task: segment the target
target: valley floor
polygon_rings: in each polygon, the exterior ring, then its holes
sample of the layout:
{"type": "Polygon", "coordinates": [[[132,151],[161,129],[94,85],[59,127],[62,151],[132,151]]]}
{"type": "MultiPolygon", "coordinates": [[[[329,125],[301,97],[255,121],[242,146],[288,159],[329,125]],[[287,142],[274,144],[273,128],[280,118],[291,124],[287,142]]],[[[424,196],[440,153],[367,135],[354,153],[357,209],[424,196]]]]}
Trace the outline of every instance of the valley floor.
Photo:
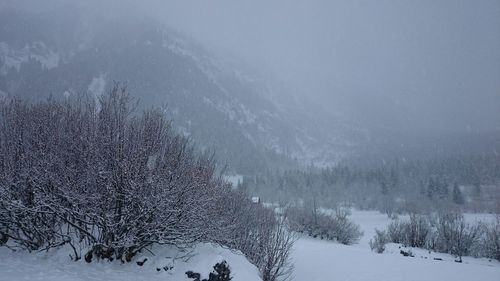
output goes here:
{"type": "Polygon", "coordinates": [[[385,253],[381,254],[371,252],[368,242],[375,233],[374,228],[383,229],[390,221],[387,216],[376,212],[354,211],[352,217],[355,222],[361,225],[364,235],[358,244],[348,246],[307,237],[300,237],[294,247],[293,260],[295,265],[294,276],[296,281],[326,281],[330,280],[343,281],[440,281],[448,280],[462,281],[496,281],[500,280],[500,262],[493,260],[465,257],[462,263],[456,263],[453,256],[445,254],[433,253],[419,249],[411,249],[416,257],[405,257],[400,254],[398,244],[389,244],[385,253]],[[443,260],[433,260],[438,257],[443,260]]]}

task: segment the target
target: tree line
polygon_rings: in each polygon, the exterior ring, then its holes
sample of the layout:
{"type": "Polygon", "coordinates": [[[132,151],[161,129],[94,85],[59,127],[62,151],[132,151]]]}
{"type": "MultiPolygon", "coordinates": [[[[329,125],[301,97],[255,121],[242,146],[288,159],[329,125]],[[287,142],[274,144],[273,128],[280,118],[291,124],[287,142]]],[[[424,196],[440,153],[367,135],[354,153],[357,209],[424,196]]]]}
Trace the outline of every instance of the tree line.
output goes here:
{"type": "Polygon", "coordinates": [[[455,209],[465,211],[479,211],[495,212],[499,206],[500,198],[500,155],[493,153],[481,155],[463,155],[441,159],[415,160],[402,160],[387,161],[378,165],[365,166],[349,164],[341,164],[334,167],[324,168],[310,167],[302,170],[268,171],[255,176],[244,177],[240,187],[251,194],[257,195],[270,202],[309,201],[315,201],[318,205],[323,207],[352,206],[362,209],[373,209],[388,213],[401,212],[426,212],[431,210],[448,209],[455,209]]]}

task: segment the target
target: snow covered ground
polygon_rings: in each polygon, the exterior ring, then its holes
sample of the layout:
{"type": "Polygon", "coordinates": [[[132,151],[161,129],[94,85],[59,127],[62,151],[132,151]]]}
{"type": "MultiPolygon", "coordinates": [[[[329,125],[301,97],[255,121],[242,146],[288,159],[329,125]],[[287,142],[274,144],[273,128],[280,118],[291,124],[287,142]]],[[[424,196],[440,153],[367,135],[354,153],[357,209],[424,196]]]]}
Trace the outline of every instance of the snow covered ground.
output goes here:
{"type": "MultiPolygon", "coordinates": [[[[415,257],[405,257],[400,254],[399,245],[389,244],[384,254],[372,253],[367,242],[375,235],[375,228],[384,229],[391,221],[386,215],[373,211],[353,211],[351,218],[361,226],[364,235],[357,244],[350,246],[302,236],[296,242],[292,256],[295,266],[294,281],[421,281],[441,281],[445,280],[462,281],[500,281],[500,262],[468,257],[463,257],[463,263],[456,263],[452,255],[433,253],[419,249],[411,249],[415,257]],[[433,260],[438,258],[443,260],[433,260]]],[[[115,262],[102,262],[88,264],[83,261],[73,262],[68,259],[68,251],[54,251],[47,253],[30,254],[24,253],[14,253],[4,247],[0,247],[0,281],[23,280],[66,281],[75,280],[82,281],[105,280],[109,281],[146,280],[178,281],[189,280],[184,273],[189,270],[200,273],[205,279],[215,263],[225,260],[229,263],[234,281],[260,281],[258,270],[241,255],[219,247],[200,243],[188,256],[187,260],[179,255],[174,259],[171,254],[177,251],[164,248],[155,251],[156,255],[147,254],[135,260],[149,259],[142,268],[134,263],[122,264],[115,262]],[[173,267],[167,271],[162,270],[164,266],[173,267]]],[[[487,220],[494,219],[492,215],[465,215],[468,220],[487,220]]]]}
{"type": "MultiPolygon", "coordinates": [[[[294,276],[296,281],[325,281],[329,280],[346,281],[439,281],[447,280],[462,281],[496,281],[500,280],[500,262],[468,257],[463,258],[463,263],[456,263],[453,256],[445,254],[433,253],[419,249],[411,249],[416,257],[403,257],[397,244],[389,244],[384,254],[371,252],[368,242],[375,234],[374,228],[383,229],[391,222],[386,215],[372,211],[353,211],[351,218],[360,225],[364,234],[359,243],[351,246],[342,245],[332,242],[306,237],[299,238],[294,247],[293,258],[295,266],[294,276]],[[443,260],[433,260],[438,257],[443,260]]],[[[488,215],[480,216],[481,220],[492,218],[488,215]]],[[[465,217],[477,220],[478,216],[469,215],[465,217]]]]}
{"type": "Polygon", "coordinates": [[[453,257],[449,256],[447,260],[440,261],[420,258],[418,254],[414,257],[404,257],[397,252],[378,254],[370,252],[369,248],[347,246],[310,238],[301,238],[296,242],[293,257],[295,265],[295,281],[324,281],[328,280],[347,281],[416,281],[451,280],[458,281],[463,280],[473,281],[477,280],[486,281],[500,281],[500,266],[498,262],[489,262],[485,259],[464,258],[464,263],[460,264],[453,261],[453,257]]]}
{"type": "Polygon", "coordinates": [[[189,270],[200,273],[202,278],[208,278],[208,274],[213,270],[213,265],[225,259],[230,267],[233,280],[250,281],[256,281],[260,280],[257,268],[248,262],[245,257],[219,247],[206,244],[200,244],[184,258],[180,258],[187,253],[179,254],[175,260],[171,254],[177,251],[171,249],[170,251],[165,248],[155,252],[155,257],[150,254],[136,258],[140,261],[149,258],[142,267],[133,262],[124,264],[117,262],[109,262],[105,261],[89,263],[82,261],[74,262],[69,259],[68,251],[62,250],[33,254],[13,252],[4,247],[0,247],[0,281],[7,281],[28,280],[33,281],[39,280],[48,281],[92,281],[96,280],[117,281],[133,281],[142,280],[153,281],[157,280],[166,281],[175,281],[194,280],[187,278],[185,272],[189,270]],[[162,270],[165,266],[172,268],[166,271],[162,270]]]}

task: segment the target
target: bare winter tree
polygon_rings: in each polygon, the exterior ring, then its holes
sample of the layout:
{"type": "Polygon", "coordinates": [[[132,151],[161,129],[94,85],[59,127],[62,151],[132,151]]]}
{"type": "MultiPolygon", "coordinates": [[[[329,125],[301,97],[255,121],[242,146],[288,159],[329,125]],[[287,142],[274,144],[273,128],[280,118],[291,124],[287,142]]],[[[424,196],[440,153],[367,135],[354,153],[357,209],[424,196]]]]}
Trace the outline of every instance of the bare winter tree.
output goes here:
{"type": "Polygon", "coordinates": [[[288,280],[292,277],[293,265],[290,260],[291,251],[296,238],[293,232],[287,227],[287,218],[286,213],[283,216],[279,217],[265,246],[263,252],[264,256],[264,260],[261,267],[261,272],[263,281],[275,281],[288,280]]]}

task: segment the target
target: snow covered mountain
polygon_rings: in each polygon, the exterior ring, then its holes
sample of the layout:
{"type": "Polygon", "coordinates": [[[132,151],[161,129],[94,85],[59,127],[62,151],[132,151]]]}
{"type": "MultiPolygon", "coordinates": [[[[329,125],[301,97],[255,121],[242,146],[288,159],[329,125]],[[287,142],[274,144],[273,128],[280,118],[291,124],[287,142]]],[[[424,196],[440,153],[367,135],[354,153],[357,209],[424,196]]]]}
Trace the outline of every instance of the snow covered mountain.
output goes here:
{"type": "Polygon", "coordinates": [[[76,93],[89,92],[98,96],[116,81],[126,83],[131,94],[139,97],[142,106],[162,106],[180,132],[191,137],[202,148],[215,149],[220,162],[229,164],[231,170],[241,173],[250,173],[274,166],[289,167],[295,164],[291,157],[305,163],[333,163],[350,150],[360,134],[348,126],[329,123],[325,112],[312,112],[304,101],[274,98],[277,94],[263,76],[251,71],[246,71],[244,65],[216,57],[192,40],[156,21],[139,18],[88,16],[71,9],[38,13],[3,8],[0,13],[0,94],[25,97],[31,100],[44,99],[51,95],[56,98],[67,97],[76,93]]]}

